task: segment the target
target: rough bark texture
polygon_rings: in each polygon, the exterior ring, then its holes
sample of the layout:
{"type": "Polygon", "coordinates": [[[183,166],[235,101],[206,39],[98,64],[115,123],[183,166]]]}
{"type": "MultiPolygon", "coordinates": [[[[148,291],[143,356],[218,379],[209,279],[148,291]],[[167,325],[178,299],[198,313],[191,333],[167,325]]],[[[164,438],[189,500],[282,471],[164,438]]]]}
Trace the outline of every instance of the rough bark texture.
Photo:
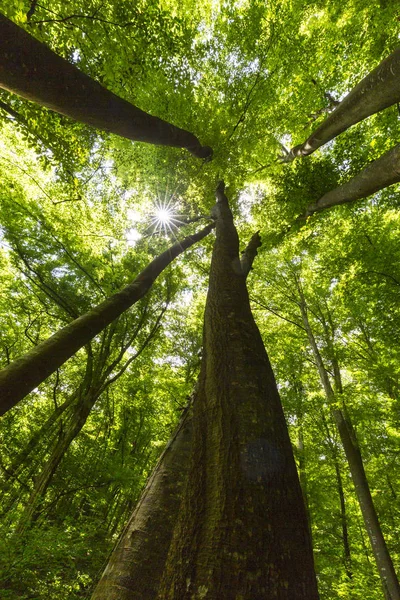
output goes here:
{"type": "Polygon", "coordinates": [[[209,158],[212,154],[211,148],[202,146],[197,138],[191,133],[146,113],[108,90],[79,70],[73,65],[57,55],[47,47],[2,15],[0,15],[0,86],[27,99],[71,118],[102,130],[108,131],[129,139],[161,145],[183,147],[199,158],[209,158]]]}
{"type": "Polygon", "coordinates": [[[400,47],[383,61],[354,88],[331,114],[313,133],[304,143],[293,148],[285,158],[283,162],[288,162],[300,156],[308,155],[353,125],[374,114],[400,101],[400,47]]]}
{"type": "Polygon", "coordinates": [[[187,237],[175,244],[151,262],[138,276],[132,283],[84,315],[80,317],[34,348],[29,352],[9,365],[0,372],[0,414],[3,414],[42,382],[68,359],[118,317],[146,294],[155,280],[160,274],[178,255],[198,241],[204,238],[214,228],[214,222],[195,234],[187,237]]]}
{"type": "MultiPolygon", "coordinates": [[[[400,600],[400,587],[389,552],[386,545],[372,498],[369,487],[358,442],[349,416],[344,410],[332,407],[332,412],[346,456],[365,525],[369,536],[374,556],[382,584],[386,600],[400,600]]],[[[309,322],[305,300],[300,287],[298,287],[301,299],[300,305],[303,321],[318,370],[320,378],[327,400],[332,405],[337,401],[309,322]]]]}
{"type": "Polygon", "coordinates": [[[217,189],[217,237],[213,254],[205,316],[203,358],[198,390],[193,407],[193,443],[188,480],[158,596],[158,600],[259,600],[269,598],[281,600],[312,600],[318,598],[311,548],[304,505],[286,425],[272,370],[250,308],[245,276],[240,263],[238,238],[226,197],[221,184],[217,189]]]}
{"type": "Polygon", "coordinates": [[[298,220],[306,218],[314,213],[334,206],[351,202],[363,198],[367,197],[380,190],[400,181],[400,145],[397,145],[378,159],[369,164],[366,168],[346,183],[325,194],[314,204],[308,206],[304,214],[298,220]]]}
{"type": "Polygon", "coordinates": [[[192,436],[192,417],[190,407],[179,424],[175,434],[164,451],[153,473],[131,518],[128,523],[93,594],[92,600],[155,600],[171,540],[181,501],[182,488],[186,480],[192,436]]]}

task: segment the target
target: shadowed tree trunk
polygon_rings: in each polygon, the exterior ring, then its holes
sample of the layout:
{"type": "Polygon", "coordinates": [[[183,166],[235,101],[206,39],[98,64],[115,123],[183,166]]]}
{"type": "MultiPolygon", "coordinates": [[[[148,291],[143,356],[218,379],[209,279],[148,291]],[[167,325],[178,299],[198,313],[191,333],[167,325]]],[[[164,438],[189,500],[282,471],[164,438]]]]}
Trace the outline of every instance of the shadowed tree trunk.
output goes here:
{"type": "Polygon", "coordinates": [[[273,373],[258,330],[251,313],[246,285],[246,276],[239,258],[239,241],[222,183],[217,187],[217,235],[213,254],[205,315],[202,364],[198,387],[193,406],[193,441],[188,478],[158,596],[158,600],[259,600],[267,598],[282,600],[313,600],[318,598],[311,547],[305,510],[289,437],[273,373]]]}
{"type": "Polygon", "coordinates": [[[208,147],[203,147],[193,134],[146,113],[108,90],[79,70],[73,65],[57,55],[46,46],[37,40],[4,16],[0,14],[0,86],[27,99],[52,110],[99,129],[108,131],[129,139],[156,144],[187,148],[195,157],[206,158],[212,156],[212,150],[208,147]]]}
{"type": "Polygon", "coordinates": [[[367,197],[380,190],[400,181],[400,145],[397,145],[382,156],[368,165],[367,167],[346,183],[325,194],[314,204],[309,205],[303,215],[299,217],[300,221],[315,213],[334,206],[351,202],[363,198],[367,197]]]}
{"type": "Polygon", "coordinates": [[[155,280],[170,263],[185,250],[206,236],[215,225],[211,223],[200,231],[179,241],[157,257],[138,275],[134,281],[87,313],[60,330],[52,336],[39,344],[22,357],[18,359],[0,371],[0,415],[9,410],[81,348],[147,293],[155,280]]]}
{"type": "Polygon", "coordinates": [[[318,148],[325,144],[353,125],[374,114],[400,101],[400,47],[384,60],[355,87],[351,91],[331,114],[313,133],[305,142],[291,149],[289,153],[283,158],[283,162],[289,162],[297,157],[311,154],[318,148]]]}
{"type": "MultiPolygon", "coordinates": [[[[303,322],[325,394],[328,402],[331,406],[332,414],[335,421],[349,466],[354,486],[370,541],[386,600],[400,600],[400,587],[388,549],[384,538],[372,498],[360,450],[354,429],[347,411],[341,408],[337,408],[337,398],[331,384],[330,380],[308,319],[307,307],[303,291],[300,283],[297,278],[297,287],[300,298],[299,304],[303,322]]],[[[340,373],[335,359],[333,364],[335,379],[339,397],[341,392],[340,373]]]]}
{"type": "Polygon", "coordinates": [[[156,596],[180,505],[182,488],[186,480],[192,436],[192,422],[191,407],[189,407],[180,422],[175,433],[161,456],[129,521],[92,596],[92,600],[154,600],[156,596]]]}
{"type": "MultiPolygon", "coordinates": [[[[197,384],[190,400],[190,404],[177,429],[160,459],[127,526],[124,531],[94,592],[91,600],[155,600],[168,552],[181,501],[182,488],[186,482],[192,438],[192,405],[197,389],[197,384]]],[[[240,261],[244,277],[250,272],[259,244],[259,237],[255,234],[242,255],[240,261]]]]}

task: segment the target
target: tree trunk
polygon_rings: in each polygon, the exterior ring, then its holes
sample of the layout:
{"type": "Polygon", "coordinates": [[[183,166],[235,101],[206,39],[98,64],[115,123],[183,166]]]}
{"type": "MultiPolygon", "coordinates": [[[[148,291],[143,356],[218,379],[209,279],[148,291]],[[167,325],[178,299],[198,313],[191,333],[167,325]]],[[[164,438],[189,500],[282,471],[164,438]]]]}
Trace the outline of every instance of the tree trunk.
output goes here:
{"type": "Polygon", "coordinates": [[[306,513],[308,526],[309,528],[310,538],[312,541],[312,529],[311,514],[309,505],[308,490],[308,481],[306,467],[306,458],[304,445],[303,426],[301,415],[299,418],[298,435],[296,451],[298,459],[298,465],[299,479],[303,497],[306,513]]]}
{"type": "Polygon", "coordinates": [[[185,250],[206,236],[214,226],[212,222],[202,230],[192,236],[188,236],[157,257],[138,275],[134,281],[87,313],[60,330],[52,336],[39,344],[22,357],[18,359],[0,371],[0,415],[3,414],[41,383],[67,360],[118,317],[146,294],[155,280],[170,263],[185,250]]]}
{"type": "Polygon", "coordinates": [[[397,145],[389,151],[379,158],[371,163],[348,182],[326,193],[314,204],[309,205],[304,214],[299,219],[300,221],[315,213],[334,206],[351,202],[371,195],[380,190],[400,181],[400,145],[397,145]]]}
{"type": "Polygon", "coordinates": [[[187,148],[195,157],[206,158],[212,156],[212,150],[208,147],[202,147],[198,139],[191,133],[146,113],[108,90],[79,70],[72,64],[57,55],[46,46],[37,40],[4,16],[0,14],[0,86],[27,99],[52,110],[99,129],[108,131],[129,139],[156,144],[187,148]]]}
{"type": "Polygon", "coordinates": [[[149,480],[138,504],[124,531],[92,596],[92,600],[155,600],[180,505],[182,488],[186,480],[192,436],[192,422],[191,409],[189,408],[183,417],[176,431],[159,460],[149,480]]]}
{"type": "Polygon", "coordinates": [[[304,295],[298,283],[298,289],[300,296],[300,306],[303,322],[319,373],[320,378],[327,400],[331,406],[332,414],[336,424],[349,466],[357,497],[371,544],[378,571],[380,576],[386,600],[400,600],[400,587],[389,552],[386,545],[372,498],[365,472],[361,454],[353,427],[349,417],[341,408],[335,408],[336,398],[309,322],[307,312],[304,295]]]}
{"type": "Polygon", "coordinates": [[[337,448],[331,436],[328,425],[323,410],[321,412],[322,420],[327,438],[327,442],[335,469],[337,488],[340,504],[340,516],[342,532],[343,552],[343,560],[346,573],[349,579],[353,578],[352,568],[351,551],[349,541],[348,524],[346,504],[343,486],[340,464],[337,448]]]}
{"type": "Polygon", "coordinates": [[[213,254],[205,315],[203,355],[199,386],[193,406],[193,442],[188,479],[157,599],[162,600],[259,600],[267,598],[282,600],[313,600],[318,598],[311,546],[303,500],[284,416],[272,370],[250,308],[245,276],[239,257],[239,240],[222,183],[217,187],[217,235],[213,254]]]}
{"type": "Polygon", "coordinates": [[[98,398],[98,394],[92,390],[87,393],[83,398],[79,399],[74,412],[71,416],[71,421],[66,431],[61,434],[42,470],[35,480],[34,488],[16,529],[16,533],[21,534],[30,527],[33,520],[34,522],[40,513],[40,504],[43,500],[47,490],[60,463],[73,441],[81,431],[85,424],[92,408],[98,398]]]}
{"type": "Polygon", "coordinates": [[[378,112],[400,101],[400,47],[384,60],[355,87],[350,92],[330,115],[314,132],[305,142],[291,149],[288,156],[284,158],[284,162],[289,162],[297,157],[311,154],[318,148],[325,144],[353,125],[378,112]]]}
{"type": "Polygon", "coordinates": [[[77,394],[73,393],[70,397],[54,410],[50,416],[43,424],[33,435],[23,450],[17,455],[16,455],[7,471],[6,479],[16,478],[26,465],[31,454],[35,451],[37,458],[37,452],[36,452],[38,444],[43,441],[46,437],[49,438],[55,425],[58,421],[71,406],[75,399],[76,401],[77,394]]]}

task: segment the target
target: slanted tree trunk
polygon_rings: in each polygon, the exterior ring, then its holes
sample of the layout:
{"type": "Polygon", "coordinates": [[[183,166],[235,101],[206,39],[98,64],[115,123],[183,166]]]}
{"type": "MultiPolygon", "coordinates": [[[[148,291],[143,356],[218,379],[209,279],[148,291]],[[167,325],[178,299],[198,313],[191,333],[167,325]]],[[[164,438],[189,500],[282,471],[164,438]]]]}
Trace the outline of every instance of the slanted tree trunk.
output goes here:
{"type": "Polygon", "coordinates": [[[288,162],[298,157],[308,155],[340,134],[351,126],[376,113],[400,101],[400,47],[384,60],[355,87],[350,92],[330,115],[313,133],[305,142],[291,149],[289,153],[283,158],[283,162],[288,162]]]}
{"type": "Polygon", "coordinates": [[[40,504],[43,500],[47,490],[60,463],[70,446],[72,442],[80,432],[85,424],[92,408],[98,398],[98,394],[92,389],[83,397],[78,400],[74,411],[71,416],[70,422],[66,430],[61,433],[58,440],[42,470],[35,480],[34,488],[16,529],[17,534],[21,534],[30,527],[40,513],[40,504]]]}
{"type": "MultiPolygon", "coordinates": [[[[328,402],[331,406],[332,414],[335,421],[349,466],[360,507],[369,537],[377,567],[381,580],[386,600],[400,600],[400,586],[382,532],[369,487],[360,450],[354,429],[347,411],[337,408],[337,400],[308,319],[306,302],[299,280],[297,286],[300,297],[300,307],[303,323],[318,370],[319,376],[328,402]]],[[[333,365],[336,373],[338,367],[333,365]]]]}
{"type": "Polygon", "coordinates": [[[87,313],[60,330],[52,336],[39,344],[22,357],[18,359],[0,371],[0,415],[3,414],[41,383],[67,360],[118,317],[146,294],[155,280],[170,263],[185,250],[206,236],[215,225],[211,223],[197,233],[187,237],[172,246],[153,260],[137,277],[134,281],[87,313]]]}
{"type": "Polygon", "coordinates": [[[79,70],[72,64],[57,55],[46,46],[37,40],[4,16],[0,14],[0,87],[8,90],[47,108],[99,129],[108,131],[129,139],[161,145],[183,147],[199,158],[211,157],[212,151],[209,147],[203,147],[193,134],[146,113],[108,90],[79,70]]]}
{"type": "Polygon", "coordinates": [[[124,339],[116,358],[111,357],[111,344],[117,328],[118,321],[114,321],[108,329],[103,332],[99,351],[94,361],[91,345],[87,346],[88,356],[85,374],[77,394],[77,400],[74,405],[66,427],[61,429],[59,436],[41,472],[35,479],[35,485],[27,505],[16,529],[17,533],[21,533],[27,529],[40,513],[40,504],[44,499],[47,490],[59,465],[74,439],[78,436],[85,424],[95,403],[98,399],[109,386],[123,375],[127,368],[142,352],[149,344],[158,329],[160,320],[165,311],[164,307],[154,325],[139,349],[127,359],[117,372],[111,376],[123,358],[128,347],[136,337],[143,324],[143,319],[141,319],[133,334],[128,336],[128,344],[124,339]]]}
{"type": "Polygon", "coordinates": [[[353,576],[352,567],[351,552],[349,540],[348,526],[348,522],[346,504],[342,478],[339,458],[338,454],[338,450],[330,433],[328,424],[322,409],[321,411],[322,421],[326,434],[327,443],[335,469],[337,489],[340,503],[340,519],[342,531],[343,555],[343,560],[346,573],[350,580],[353,576]]]}
{"type": "Polygon", "coordinates": [[[299,219],[300,221],[315,213],[334,206],[351,202],[363,198],[367,197],[380,190],[400,181],[400,145],[397,145],[382,156],[368,165],[367,167],[346,183],[326,193],[314,204],[309,205],[304,214],[299,219]]]}
{"type": "Polygon", "coordinates": [[[92,600],[155,600],[171,540],[181,501],[182,489],[186,481],[192,436],[192,420],[191,407],[189,407],[183,416],[174,435],[171,439],[160,458],[126,527],[92,596],[92,600]]]}
{"type": "Polygon", "coordinates": [[[54,434],[53,430],[58,421],[71,406],[71,405],[77,398],[78,393],[73,393],[60,405],[56,408],[50,416],[36,432],[32,436],[26,446],[22,449],[20,453],[16,455],[7,470],[6,476],[6,480],[17,478],[22,470],[26,467],[28,460],[34,452],[37,453],[37,448],[40,442],[54,434]]]}
{"type": "Polygon", "coordinates": [[[202,364],[198,388],[193,407],[193,441],[188,478],[158,596],[158,600],[258,600],[269,598],[280,600],[313,600],[318,598],[311,546],[303,500],[284,416],[272,370],[260,335],[251,313],[245,276],[239,257],[239,241],[222,183],[217,187],[217,235],[213,254],[205,315],[202,364]]]}

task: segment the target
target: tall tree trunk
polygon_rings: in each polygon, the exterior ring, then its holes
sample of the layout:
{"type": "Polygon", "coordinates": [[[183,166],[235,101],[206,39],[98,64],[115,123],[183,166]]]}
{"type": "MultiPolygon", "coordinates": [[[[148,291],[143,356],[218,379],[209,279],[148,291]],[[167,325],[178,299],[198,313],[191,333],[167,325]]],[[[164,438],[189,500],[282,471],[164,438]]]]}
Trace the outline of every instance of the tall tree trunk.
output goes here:
{"type": "Polygon", "coordinates": [[[154,600],[156,596],[172,536],[180,505],[182,488],[186,480],[192,436],[192,421],[191,408],[189,408],[181,420],[176,431],[159,460],[149,480],[138,504],[122,535],[92,596],[92,600],[154,600]]]}
{"type": "Polygon", "coordinates": [[[71,416],[70,422],[68,428],[60,434],[59,438],[52,451],[41,472],[35,480],[34,488],[16,529],[17,534],[21,534],[30,527],[31,523],[36,520],[40,512],[40,504],[43,500],[47,490],[58,467],[61,461],[68,450],[72,442],[78,435],[84,426],[92,408],[98,398],[98,394],[92,389],[81,398],[77,402],[75,409],[71,416]]]}
{"type": "Polygon", "coordinates": [[[304,443],[303,425],[304,419],[303,401],[304,395],[304,389],[301,382],[295,381],[293,386],[297,399],[297,406],[296,411],[298,432],[297,437],[296,450],[295,455],[297,459],[297,466],[299,475],[299,479],[303,497],[306,513],[309,530],[310,538],[312,541],[312,526],[311,513],[309,504],[308,483],[307,470],[306,455],[304,443]]]}
{"type": "Polygon", "coordinates": [[[313,133],[305,142],[291,149],[284,162],[289,162],[297,157],[311,154],[318,148],[325,144],[353,125],[374,114],[400,101],[400,47],[384,60],[355,87],[350,92],[330,115],[313,133]]]}
{"type": "Polygon", "coordinates": [[[303,323],[318,370],[320,378],[327,400],[331,406],[332,414],[336,424],[349,466],[360,507],[369,537],[377,567],[381,580],[386,600],[400,600],[400,586],[384,539],[367,480],[361,454],[354,430],[348,414],[340,408],[336,408],[336,397],[326,370],[308,319],[306,303],[301,286],[298,281],[298,289],[300,296],[300,307],[303,323]]]}
{"type": "Polygon", "coordinates": [[[60,330],[52,336],[39,344],[22,357],[18,359],[0,371],[0,415],[9,410],[81,348],[148,292],[155,280],[170,263],[185,250],[206,236],[215,225],[211,223],[194,235],[188,236],[157,257],[138,275],[134,281],[87,313],[60,330]]]}
{"type": "Polygon", "coordinates": [[[367,197],[380,190],[400,181],[400,145],[397,145],[382,156],[368,165],[368,166],[346,183],[326,193],[314,204],[309,205],[306,209],[305,213],[299,218],[300,221],[315,213],[334,206],[351,202],[363,198],[367,197]]]}
{"type": "Polygon", "coordinates": [[[158,595],[159,600],[235,600],[259,600],[272,597],[281,600],[312,600],[318,598],[311,546],[305,510],[289,437],[273,373],[258,330],[251,313],[245,277],[238,254],[239,241],[222,183],[217,187],[217,235],[213,254],[205,315],[203,357],[198,391],[193,406],[193,442],[188,480],[158,595]]]}
{"type": "Polygon", "coordinates": [[[327,437],[327,441],[333,463],[335,468],[337,489],[340,503],[340,516],[342,532],[343,552],[343,560],[346,573],[349,579],[352,579],[353,575],[352,570],[351,551],[349,541],[348,524],[346,504],[344,492],[339,458],[337,448],[331,436],[328,425],[323,410],[321,412],[322,420],[327,437]]]}
{"type": "Polygon", "coordinates": [[[310,536],[311,541],[312,539],[312,529],[311,514],[309,505],[308,488],[308,481],[306,469],[306,460],[304,444],[303,427],[301,416],[299,419],[298,433],[297,446],[296,448],[298,460],[298,465],[299,479],[300,483],[305,507],[306,513],[310,536]]]}
{"type": "Polygon", "coordinates": [[[4,16],[0,14],[0,87],[6,89],[47,108],[99,129],[108,131],[129,139],[156,144],[186,148],[197,157],[202,158],[210,157],[213,151],[208,147],[202,147],[198,139],[192,134],[158,118],[150,115],[117,96],[80,71],[72,64],[57,55],[45,45],[37,40],[4,16]]]}
{"type": "Polygon", "coordinates": [[[76,400],[78,394],[74,393],[54,410],[50,416],[36,432],[32,436],[26,446],[22,449],[20,453],[16,455],[7,471],[6,479],[16,478],[26,465],[28,459],[34,451],[36,451],[39,443],[43,441],[46,437],[49,438],[51,434],[55,435],[52,430],[60,418],[70,408],[72,403],[76,400]]]}

